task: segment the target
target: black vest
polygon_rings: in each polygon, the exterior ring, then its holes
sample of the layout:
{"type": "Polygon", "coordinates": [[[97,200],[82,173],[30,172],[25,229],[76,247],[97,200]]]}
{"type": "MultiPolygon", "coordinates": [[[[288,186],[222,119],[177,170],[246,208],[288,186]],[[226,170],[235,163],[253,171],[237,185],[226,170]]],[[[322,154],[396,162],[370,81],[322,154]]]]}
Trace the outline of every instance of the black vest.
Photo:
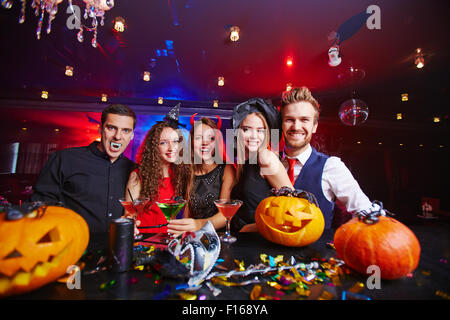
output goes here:
{"type": "Polygon", "coordinates": [[[330,229],[333,216],[334,202],[327,201],[322,189],[322,176],[325,163],[329,157],[326,155],[317,151],[316,149],[312,147],[312,152],[309,158],[303,167],[294,185],[294,189],[301,189],[313,193],[316,197],[319,204],[319,207],[323,214],[325,222],[325,229],[330,229]]]}

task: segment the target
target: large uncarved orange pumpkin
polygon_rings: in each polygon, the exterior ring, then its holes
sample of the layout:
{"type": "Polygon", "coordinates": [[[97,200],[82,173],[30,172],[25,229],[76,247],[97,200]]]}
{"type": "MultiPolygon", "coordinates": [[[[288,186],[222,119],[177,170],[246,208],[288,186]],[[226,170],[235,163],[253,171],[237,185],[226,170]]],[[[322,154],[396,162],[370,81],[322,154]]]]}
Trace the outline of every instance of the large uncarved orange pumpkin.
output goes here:
{"type": "Polygon", "coordinates": [[[400,222],[390,217],[380,216],[377,222],[373,222],[368,223],[358,217],[353,218],[348,222],[337,229],[334,238],[334,244],[339,257],[351,268],[363,274],[367,274],[367,268],[371,265],[377,265],[380,269],[382,279],[397,279],[415,270],[418,264],[421,250],[419,242],[413,232],[406,226],[400,222]]]}
{"type": "Polygon", "coordinates": [[[306,246],[318,240],[322,234],[324,229],[324,219],[321,210],[314,204],[303,198],[291,196],[271,196],[261,201],[255,212],[255,220],[257,228],[260,234],[268,240],[272,242],[287,246],[296,247],[306,246]]]}
{"type": "Polygon", "coordinates": [[[83,253],[89,243],[89,231],[87,223],[80,215],[67,208],[55,206],[43,206],[17,220],[8,220],[5,212],[0,213],[0,297],[18,294],[33,290],[53,281],[66,274],[67,267],[76,263],[83,253]]]}

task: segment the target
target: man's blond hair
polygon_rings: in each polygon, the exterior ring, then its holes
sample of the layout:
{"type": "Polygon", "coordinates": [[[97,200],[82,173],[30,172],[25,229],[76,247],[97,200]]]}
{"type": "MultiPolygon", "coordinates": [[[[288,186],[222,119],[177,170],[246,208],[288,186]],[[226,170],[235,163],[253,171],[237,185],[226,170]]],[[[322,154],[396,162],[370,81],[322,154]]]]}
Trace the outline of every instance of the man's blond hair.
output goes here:
{"type": "Polygon", "coordinates": [[[314,122],[317,123],[318,121],[320,110],[320,106],[316,99],[312,95],[310,91],[307,87],[302,87],[298,88],[294,88],[288,91],[282,93],[281,116],[282,114],[283,108],[287,105],[294,103],[301,102],[309,102],[314,108],[316,112],[314,118],[314,122]]]}

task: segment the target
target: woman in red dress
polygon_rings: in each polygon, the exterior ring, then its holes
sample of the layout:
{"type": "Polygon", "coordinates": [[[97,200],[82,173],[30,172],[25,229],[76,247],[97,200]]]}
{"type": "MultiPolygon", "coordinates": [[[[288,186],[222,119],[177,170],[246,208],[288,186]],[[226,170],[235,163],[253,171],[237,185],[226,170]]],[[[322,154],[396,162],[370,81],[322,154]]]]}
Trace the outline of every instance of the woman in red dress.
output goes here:
{"type": "MultiPolygon", "coordinates": [[[[163,121],[156,124],[149,130],[142,144],[136,157],[139,167],[131,173],[127,185],[126,200],[131,201],[130,193],[134,200],[140,197],[145,197],[149,198],[151,203],[146,211],[136,217],[136,225],[141,227],[158,225],[167,223],[167,220],[155,202],[156,201],[177,196],[185,197],[186,182],[189,175],[188,168],[181,164],[176,164],[181,148],[181,143],[183,143],[183,135],[168,123],[163,121]]],[[[167,232],[167,226],[163,227],[150,229],[152,233],[167,232]]]]}

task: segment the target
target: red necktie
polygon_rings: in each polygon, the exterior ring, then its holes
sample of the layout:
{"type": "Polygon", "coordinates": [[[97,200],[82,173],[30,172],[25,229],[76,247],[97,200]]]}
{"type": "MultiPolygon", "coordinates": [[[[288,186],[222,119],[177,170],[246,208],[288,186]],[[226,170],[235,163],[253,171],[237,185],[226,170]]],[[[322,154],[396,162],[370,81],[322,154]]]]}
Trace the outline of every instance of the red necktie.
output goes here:
{"type": "Polygon", "coordinates": [[[288,172],[288,176],[293,186],[294,184],[294,167],[297,160],[296,158],[287,158],[287,160],[289,165],[288,172]]]}

